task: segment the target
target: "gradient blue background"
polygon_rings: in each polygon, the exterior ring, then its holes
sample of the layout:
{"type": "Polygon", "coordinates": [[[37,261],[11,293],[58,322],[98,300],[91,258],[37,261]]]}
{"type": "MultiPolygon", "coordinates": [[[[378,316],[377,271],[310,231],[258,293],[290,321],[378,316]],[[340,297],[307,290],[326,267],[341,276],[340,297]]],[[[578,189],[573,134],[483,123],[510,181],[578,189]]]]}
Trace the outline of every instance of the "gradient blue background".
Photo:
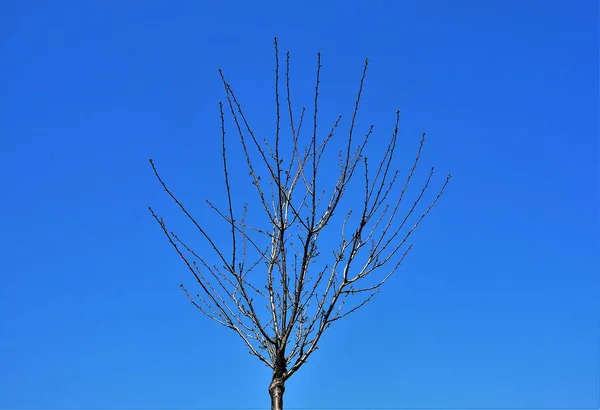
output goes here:
{"type": "MultiPolygon", "coordinates": [[[[402,141],[413,147],[423,129],[431,136],[423,161],[455,176],[445,197],[414,238],[415,251],[374,302],[328,331],[318,351],[286,385],[287,408],[598,408],[600,404],[598,89],[598,4],[595,0],[483,1],[304,1],[298,2],[186,1],[3,1],[0,5],[0,224],[0,408],[267,408],[269,370],[247,353],[238,337],[195,312],[178,286],[194,282],[147,212],[150,203],[164,216],[177,221],[177,212],[156,183],[146,158],[153,157],[184,201],[199,209],[203,199],[221,197],[217,100],[224,98],[216,68],[223,67],[258,128],[272,131],[272,38],[279,35],[282,50],[291,49],[299,91],[297,104],[309,104],[316,52],[323,52],[324,113],[349,112],[364,57],[372,61],[360,120],[363,127],[373,121],[387,137],[396,107],[402,110],[402,141]]],[[[218,236],[224,230],[207,211],[203,223],[218,236]]]]}

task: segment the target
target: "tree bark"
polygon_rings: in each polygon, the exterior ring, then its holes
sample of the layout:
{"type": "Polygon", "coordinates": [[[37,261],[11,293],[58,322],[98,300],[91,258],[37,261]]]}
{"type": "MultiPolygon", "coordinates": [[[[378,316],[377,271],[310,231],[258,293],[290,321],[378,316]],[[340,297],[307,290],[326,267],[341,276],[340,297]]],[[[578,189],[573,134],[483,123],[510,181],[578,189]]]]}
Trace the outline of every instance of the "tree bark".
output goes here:
{"type": "Polygon", "coordinates": [[[285,355],[284,351],[280,351],[276,360],[275,365],[273,369],[273,375],[272,380],[269,386],[269,392],[271,399],[271,410],[283,410],[283,397],[285,389],[285,378],[286,366],[285,355]]]}
{"type": "Polygon", "coordinates": [[[275,374],[269,386],[269,392],[271,399],[271,410],[283,410],[283,397],[285,389],[283,378],[275,378],[275,374]]]}

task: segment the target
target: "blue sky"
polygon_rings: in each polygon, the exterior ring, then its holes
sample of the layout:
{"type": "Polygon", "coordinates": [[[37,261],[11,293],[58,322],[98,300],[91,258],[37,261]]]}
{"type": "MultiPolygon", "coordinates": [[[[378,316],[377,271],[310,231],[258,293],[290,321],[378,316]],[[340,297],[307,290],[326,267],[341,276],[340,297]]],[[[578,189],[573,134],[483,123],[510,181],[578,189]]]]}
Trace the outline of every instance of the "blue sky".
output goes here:
{"type": "MultiPolygon", "coordinates": [[[[269,370],[248,353],[236,335],[196,313],[179,288],[180,282],[194,288],[193,280],[146,210],[150,204],[182,231],[188,229],[153,177],[147,158],[154,158],[168,181],[217,237],[225,230],[202,205],[204,198],[221,198],[218,101],[224,97],[216,69],[223,68],[256,127],[267,137],[273,128],[272,39],[278,35],[281,49],[291,50],[298,105],[310,105],[316,53],[323,52],[322,115],[349,114],[365,56],[371,60],[359,126],[375,123],[380,137],[390,135],[395,109],[402,110],[401,140],[409,155],[423,130],[430,135],[423,161],[454,177],[442,201],[413,238],[414,251],[374,301],[327,331],[319,349],[287,385],[285,404],[295,408],[596,408],[600,406],[600,313],[599,290],[598,3],[592,0],[498,1],[305,1],[301,2],[181,1],[3,1],[0,7],[0,143],[1,206],[0,253],[0,408],[267,408],[269,370]]],[[[247,172],[240,164],[231,171],[247,172]]]]}

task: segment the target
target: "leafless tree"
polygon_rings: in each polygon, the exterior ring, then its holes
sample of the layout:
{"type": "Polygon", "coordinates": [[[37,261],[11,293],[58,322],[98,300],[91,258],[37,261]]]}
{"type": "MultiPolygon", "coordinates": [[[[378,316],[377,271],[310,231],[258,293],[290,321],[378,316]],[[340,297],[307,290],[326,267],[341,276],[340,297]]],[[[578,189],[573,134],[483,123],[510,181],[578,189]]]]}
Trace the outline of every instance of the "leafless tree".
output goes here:
{"type": "MultiPolygon", "coordinates": [[[[320,339],[332,323],[345,317],[369,302],[387,280],[398,268],[412,247],[407,240],[438,201],[450,179],[449,174],[439,189],[420,207],[435,172],[432,167],[404,211],[405,196],[417,168],[425,140],[423,135],[407,175],[402,178],[393,161],[397,147],[399,112],[396,112],[394,129],[384,146],[382,158],[372,166],[365,150],[373,132],[373,126],[360,138],[355,137],[356,123],[368,65],[365,61],[346,137],[331,160],[325,154],[342,121],[341,114],[325,134],[318,126],[321,57],[318,53],[312,119],[307,136],[301,136],[306,112],[304,107],[297,118],[294,114],[290,89],[290,53],[286,53],[284,78],[285,98],[284,102],[290,129],[287,156],[282,155],[284,141],[281,136],[282,106],[278,44],[275,38],[275,94],[276,126],[271,141],[259,140],[252,128],[233,89],[219,69],[226,96],[226,104],[220,103],[222,169],[227,202],[225,211],[207,200],[207,205],[226,223],[231,246],[221,247],[168,187],[150,158],[150,164],[160,184],[197,230],[208,247],[201,253],[168,229],[163,219],[150,208],[150,212],[199,285],[201,291],[194,297],[181,285],[190,302],[207,317],[232,330],[243,340],[249,352],[273,370],[269,390],[272,409],[282,410],[285,382],[303,366],[318,347],[320,339]],[[248,202],[236,209],[230,174],[232,170],[227,150],[225,111],[230,113],[245,168],[256,193],[255,201],[251,202],[263,215],[264,226],[255,226],[248,222],[248,202]],[[343,207],[352,179],[358,180],[362,198],[343,207]],[[325,167],[337,169],[328,189],[321,178],[325,167]],[[333,226],[337,243],[330,247],[331,239],[321,240],[333,226]],[[207,254],[217,259],[218,263],[211,263],[207,254]]],[[[242,172],[237,166],[232,172],[242,172]]]]}

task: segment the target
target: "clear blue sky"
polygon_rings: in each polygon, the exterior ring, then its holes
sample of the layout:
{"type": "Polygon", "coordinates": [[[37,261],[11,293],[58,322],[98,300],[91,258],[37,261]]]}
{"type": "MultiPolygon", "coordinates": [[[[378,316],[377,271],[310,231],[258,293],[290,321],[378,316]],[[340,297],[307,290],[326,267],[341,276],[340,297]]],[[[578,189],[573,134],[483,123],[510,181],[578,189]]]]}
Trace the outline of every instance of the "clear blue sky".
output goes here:
{"type": "MultiPolygon", "coordinates": [[[[287,384],[286,406],[298,408],[489,408],[600,407],[600,369],[598,99],[598,4],[595,0],[319,1],[282,2],[202,1],[3,1],[0,6],[0,174],[3,182],[0,192],[0,408],[247,408],[268,407],[268,368],[247,354],[238,337],[195,312],[179,288],[181,282],[193,288],[194,282],[146,210],[152,204],[166,217],[179,222],[177,211],[158,186],[146,161],[152,156],[185,202],[200,210],[202,199],[221,197],[217,100],[224,98],[216,69],[222,66],[263,135],[272,130],[272,38],[279,35],[281,48],[293,52],[295,79],[307,105],[317,50],[323,52],[323,112],[348,114],[365,56],[371,63],[360,125],[375,123],[382,135],[389,135],[395,109],[402,109],[402,142],[413,148],[422,130],[430,136],[423,161],[455,176],[440,205],[414,237],[414,252],[374,302],[328,331],[317,353],[287,384]]],[[[218,236],[223,229],[206,210],[204,224],[218,236]]]]}

